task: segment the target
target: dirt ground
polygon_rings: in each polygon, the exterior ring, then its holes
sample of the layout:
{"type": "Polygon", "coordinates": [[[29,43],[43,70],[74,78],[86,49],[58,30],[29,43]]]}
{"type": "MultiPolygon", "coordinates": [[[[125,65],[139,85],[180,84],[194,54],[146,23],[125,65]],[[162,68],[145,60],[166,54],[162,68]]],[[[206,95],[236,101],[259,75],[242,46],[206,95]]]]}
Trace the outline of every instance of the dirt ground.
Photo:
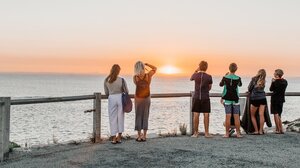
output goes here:
{"type": "Polygon", "coordinates": [[[192,138],[188,136],[183,136],[159,138],[151,138],[144,142],[137,142],[133,139],[129,140],[125,140],[120,144],[113,145],[108,141],[98,144],[85,143],[75,144],[64,144],[42,147],[36,147],[29,150],[20,149],[15,151],[10,154],[10,158],[6,161],[0,164],[0,168],[17,167],[41,167],[45,168],[52,167],[129,167],[236,167],[270,167],[274,168],[279,167],[299,167],[300,163],[300,134],[288,132],[283,135],[278,135],[273,133],[269,133],[264,135],[246,135],[242,138],[232,138],[226,139],[221,137],[221,135],[216,135],[212,138],[205,138],[201,136],[198,138],[192,138]]]}

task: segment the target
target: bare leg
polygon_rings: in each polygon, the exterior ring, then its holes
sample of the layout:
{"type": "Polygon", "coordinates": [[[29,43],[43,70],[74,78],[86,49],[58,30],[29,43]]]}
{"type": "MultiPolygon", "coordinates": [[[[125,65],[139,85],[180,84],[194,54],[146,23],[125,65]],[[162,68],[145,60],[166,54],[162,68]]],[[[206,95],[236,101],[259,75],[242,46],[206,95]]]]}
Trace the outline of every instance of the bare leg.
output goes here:
{"type": "Polygon", "coordinates": [[[199,114],[201,113],[193,112],[194,117],[193,118],[194,126],[194,130],[193,137],[198,137],[199,133],[198,129],[199,123],[199,114]]]}
{"type": "Polygon", "coordinates": [[[239,114],[234,114],[234,120],[237,133],[237,137],[239,138],[243,137],[241,136],[240,127],[240,118],[239,114]]]}
{"type": "Polygon", "coordinates": [[[279,117],[278,114],[274,114],[274,119],[276,128],[275,133],[278,134],[280,133],[279,127],[279,123],[278,118],[279,117]]]}
{"type": "Polygon", "coordinates": [[[260,123],[259,134],[263,134],[264,131],[263,131],[265,119],[264,118],[265,105],[260,105],[259,109],[260,123]]]}
{"type": "Polygon", "coordinates": [[[225,135],[222,137],[227,138],[229,137],[229,133],[230,125],[231,114],[226,114],[225,125],[225,135]]]}
{"type": "Polygon", "coordinates": [[[146,141],[147,131],[148,130],[143,130],[143,135],[141,139],[144,141],[146,141]]]}
{"type": "Polygon", "coordinates": [[[136,131],[138,132],[137,139],[135,140],[140,141],[141,141],[141,135],[142,137],[141,132],[141,130],[136,131]]]}
{"type": "Polygon", "coordinates": [[[258,108],[259,107],[256,107],[252,105],[251,105],[250,109],[251,119],[255,132],[253,133],[258,134],[257,120],[256,119],[255,115],[258,108]]]}
{"type": "Polygon", "coordinates": [[[204,121],[205,133],[205,137],[209,138],[210,137],[212,136],[209,134],[209,115],[211,114],[207,113],[204,113],[204,121]]]}
{"type": "Polygon", "coordinates": [[[279,124],[279,130],[281,134],[284,134],[283,130],[282,121],[280,116],[278,116],[279,124]]]}
{"type": "Polygon", "coordinates": [[[274,114],[274,118],[276,126],[276,133],[283,133],[282,123],[281,118],[278,114],[274,114]]]}

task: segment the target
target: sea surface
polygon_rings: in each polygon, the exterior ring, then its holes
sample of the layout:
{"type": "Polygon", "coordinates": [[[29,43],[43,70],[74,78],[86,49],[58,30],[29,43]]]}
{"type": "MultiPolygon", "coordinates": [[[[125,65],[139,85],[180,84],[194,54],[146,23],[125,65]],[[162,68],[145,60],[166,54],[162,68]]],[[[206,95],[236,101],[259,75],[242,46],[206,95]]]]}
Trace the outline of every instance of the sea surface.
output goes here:
{"type": "MultiPolygon", "coordinates": [[[[52,103],[25,105],[14,105],[11,107],[10,140],[23,146],[42,145],[72,141],[84,140],[90,138],[92,134],[93,124],[92,113],[84,113],[84,111],[93,108],[93,100],[80,101],[52,103]]],[[[99,75],[68,75],[46,74],[0,74],[0,97],[12,97],[12,99],[49,97],[66,96],[90,95],[96,92],[104,92],[103,87],[103,83],[105,76],[99,75]]],[[[149,133],[153,135],[172,133],[180,134],[179,127],[180,124],[187,124],[187,130],[189,130],[190,116],[190,98],[156,98],[151,100],[151,108],[149,120],[149,133]]],[[[151,86],[151,93],[188,93],[194,89],[194,83],[189,80],[189,77],[162,77],[154,76],[151,86]]],[[[223,124],[224,116],[224,108],[219,102],[220,98],[211,98],[212,110],[210,117],[210,132],[224,134],[223,124]]],[[[286,97],[282,119],[290,121],[300,117],[299,108],[300,97],[286,97]]],[[[107,100],[102,100],[102,118],[101,133],[104,138],[110,135],[109,131],[107,105],[107,100]]],[[[134,126],[134,121],[135,115],[133,110],[131,113],[125,114],[125,130],[124,134],[135,135],[134,126]]],[[[292,77],[294,78],[286,78],[289,83],[287,90],[289,92],[300,92],[300,78],[292,77]]],[[[222,77],[213,77],[213,85],[211,93],[220,93],[223,89],[218,85],[222,77]]],[[[251,77],[242,77],[243,86],[239,89],[241,93],[246,92],[251,77]]],[[[130,93],[134,93],[135,89],[131,76],[123,76],[127,82],[130,93]]],[[[201,114],[200,119],[200,131],[203,132],[203,117],[201,114]]],[[[265,90],[268,91],[270,84],[271,78],[268,77],[265,90]]]]}

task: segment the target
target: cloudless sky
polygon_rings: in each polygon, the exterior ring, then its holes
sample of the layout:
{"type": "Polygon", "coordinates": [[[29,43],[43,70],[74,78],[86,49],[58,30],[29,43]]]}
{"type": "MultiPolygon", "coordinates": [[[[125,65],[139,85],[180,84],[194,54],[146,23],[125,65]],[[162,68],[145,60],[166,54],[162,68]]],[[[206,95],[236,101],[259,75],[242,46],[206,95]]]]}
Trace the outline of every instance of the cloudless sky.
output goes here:
{"type": "Polygon", "coordinates": [[[238,73],[244,75],[255,75],[259,68],[265,68],[270,76],[276,68],[281,68],[285,71],[287,76],[300,76],[299,66],[300,60],[300,0],[221,0],[121,0],[0,0],[0,72],[41,72],[64,73],[108,73],[112,64],[117,63],[121,65],[123,74],[133,74],[133,64],[138,60],[154,64],[159,67],[166,65],[172,65],[181,69],[181,75],[189,75],[194,71],[201,60],[207,60],[209,64],[208,72],[214,75],[221,75],[227,72],[229,63],[236,62],[239,67],[238,73]]]}

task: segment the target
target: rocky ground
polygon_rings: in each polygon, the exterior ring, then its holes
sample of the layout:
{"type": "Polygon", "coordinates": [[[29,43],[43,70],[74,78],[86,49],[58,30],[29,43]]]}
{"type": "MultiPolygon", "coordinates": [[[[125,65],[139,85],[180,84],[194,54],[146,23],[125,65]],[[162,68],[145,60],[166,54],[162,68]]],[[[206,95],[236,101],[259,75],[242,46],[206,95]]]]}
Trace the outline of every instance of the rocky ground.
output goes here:
{"type": "Polygon", "coordinates": [[[282,122],[288,127],[286,129],[287,131],[296,132],[300,133],[300,118],[295,120],[290,122],[288,121],[282,122]]]}
{"type": "Polygon", "coordinates": [[[198,138],[192,138],[188,136],[181,136],[158,138],[151,138],[144,142],[137,142],[133,139],[125,140],[120,144],[114,145],[107,140],[99,144],[85,143],[79,143],[63,144],[41,147],[36,147],[29,149],[21,149],[15,150],[10,154],[10,158],[6,161],[0,164],[1,168],[18,167],[22,168],[31,167],[41,167],[45,168],[60,167],[129,167],[221,167],[256,167],[270,167],[274,168],[279,167],[299,167],[300,163],[300,137],[298,133],[290,132],[283,134],[276,134],[269,132],[264,135],[243,135],[243,138],[234,138],[225,139],[220,135],[216,135],[212,138],[205,138],[201,136],[198,138]]]}

